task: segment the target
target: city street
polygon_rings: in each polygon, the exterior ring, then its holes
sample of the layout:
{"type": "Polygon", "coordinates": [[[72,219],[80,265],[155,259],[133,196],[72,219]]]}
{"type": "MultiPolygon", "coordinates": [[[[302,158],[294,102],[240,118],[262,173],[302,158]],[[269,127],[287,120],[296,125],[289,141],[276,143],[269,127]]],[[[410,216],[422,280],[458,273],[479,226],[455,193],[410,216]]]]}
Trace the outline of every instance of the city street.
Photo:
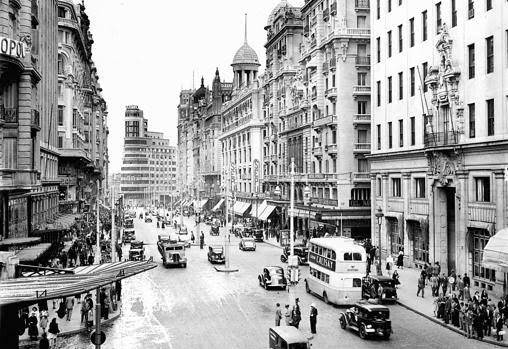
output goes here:
{"type": "MultiPolygon", "coordinates": [[[[231,238],[231,265],[238,268],[240,272],[229,274],[216,272],[206,258],[207,246],[202,250],[195,246],[187,250],[188,269],[173,268],[167,269],[162,266],[156,246],[157,235],[169,231],[156,228],[156,223],[145,223],[135,218],[136,237],[148,244],[146,248],[147,256],[153,256],[155,261],[161,263],[160,267],[142,274],[136,278],[126,280],[123,284],[123,315],[105,330],[107,338],[104,348],[250,348],[268,348],[268,328],[273,325],[275,304],[279,302],[282,306],[288,302],[288,293],[281,291],[267,291],[257,285],[257,275],[264,265],[280,265],[280,249],[260,242],[255,252],[243,252],[238,249],[238,239],[231,238]]],[[[301,299],[302,315],[301,330],[309,337],[309,306],[313,301],[319,311],[317,333],[312,342],[314,348],[372,348],[376,347],[407,348],[487,348],[492,346],[473,340],[469,340],[419,316],[397,305],[390,306],[394,334],[389,341],[375,339],[364,341],[354,332],[341,330],[338,323],[339,308],[324,304],[320,299],[305,293],[303,282],[296,287],[296,295],[301,299]]],[[[62,347],[92,348],[87,334],[62,339],[62,347]]],[[[206,244],[223,243],[223,231],[220,237],[210,237],[207,226],[202,224],[206,244]]],[[[193,218],[185,218],[186,225],[195,229],[193,218]]],[[[303,267],[302,281],[308,271],[308,267],[303,267]]],[[[127,245],[124,249],[124,257],[127,253],[127,245]]]]}

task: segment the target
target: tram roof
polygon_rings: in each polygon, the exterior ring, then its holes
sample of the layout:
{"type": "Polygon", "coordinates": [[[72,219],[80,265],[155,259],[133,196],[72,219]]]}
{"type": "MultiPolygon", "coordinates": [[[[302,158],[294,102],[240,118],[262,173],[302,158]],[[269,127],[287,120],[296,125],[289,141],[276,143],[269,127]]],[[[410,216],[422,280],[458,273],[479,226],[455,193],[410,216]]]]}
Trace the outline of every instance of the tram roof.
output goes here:
{"type": "Polygon", "coordinates": [[[341,237],[327,237],[325,238],[314,238],[310,240],[310,243],[313,243],[325,248],[336,250],[340,250],[347,246],[353,246],[364,251],[365,251],[363,247],[355,242],[355,240],[351,238],[341,237]]]}

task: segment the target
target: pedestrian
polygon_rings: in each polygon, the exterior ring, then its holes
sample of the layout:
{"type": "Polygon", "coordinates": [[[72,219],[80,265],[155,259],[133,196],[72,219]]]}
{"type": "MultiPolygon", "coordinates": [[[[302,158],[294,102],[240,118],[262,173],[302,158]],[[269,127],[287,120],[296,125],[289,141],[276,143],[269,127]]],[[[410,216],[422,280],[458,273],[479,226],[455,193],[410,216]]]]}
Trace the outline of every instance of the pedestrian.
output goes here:
{"type": "Polygon", "coordinates": [[[425,276],[422,274],[421,274],[418,280],[418,286],[417,284],[418,289],[417,294],[417,298],[419,295],[421,290],[422,295],[422,298],[424,298],[425,280],[425,276]]]}
{"type": "Polygon", "coordinates": [[[74,297],[67,297],[66,300],[66,305],[67,315],[66,319],[67,321],[71,321],[72,313],[74,305],[74,297]]]}
{"type": "Polygon", "coordinates": [[[38,323],[38,311],[36,307],[33,307],[30,315],[28,319],[28,334],[31,340],[36,340],[39,334],[37,325],[38,323]]]}
{"type": "Polygon", "coordinates": [[[401,248],[399,251],[399,253],[397,257],[397,266],[399,269],[403,269],[403,264],[404,254],[401,248]]]}
{"type": "Polygon", "coordinates": [[[204,243],[204,236],[203,232],[201,232],[200,237],[200,249],[203,249],[204,243]]]}
{"type": "Polygon", "coordinates": [[[442,275],[439,280],[443,295],[447,295],[448,281],[448,280],[445,275],[445,273],[442,273],[442,275]]]}
{"type": "Polygon", "coordinates": [[[56,318],[53,318],[49,326],[48,333],[48,338],[50,343],[50,347],[55,349],[57,340],[58,335],[60,332],[59,327],[56,321],[56,318]]]}
{"type": "Polygon", "coordinates": [[[280,303],[276,303],[275,321],[275,326],[280,326],[280,324],[282,317],[282,313],[280,307],[280,303]]]}
{"type": "Polygon", "coordinates": [[[49,349],[50,347],[49,341],[46,333],[42,333],[42,337],[39,343],[39,349],[49,349]]]}
{"type": "Polygon", "coordinates": [[[472,329],[473,323],[473,319],[474,317],[472,309],[469,306],[465,309],[467,309],[465,313],[465,319],[464,317],[466,329],[466,334],[467,338],[472,338],[472,333],[473,333],[472,329]]]}
{"type": "Polygon", "coordinates": [[[394,270],[393,274],[392,275],[392,279],[394,282],[395,287],[396,289],[399,284],[400,286],[400,281],[399,279],[400,277],[397,270],[394,270]]]}
{"type": "Polygon", "coordinates": [[[391,276],[391,270],[393,266],[394,262],[393,258],[391,254],[388,254],[387,258],[386,259],[386,267],[387,275],[390,276],[391,276]]]}
{"type": "Polygon", "coordinates": [[[464,307],[464,303],[462,302],[460,302],[458,309],[458,315],[459,327],[462,331],[466,332],[465,324],[464,317],[465,319],[464,307]]]}
{"type": "Polygon", "coordinates": [[[464,299],[464,283],[462,277],[461,279],[461,275],[458,275],[458,281],[457,283],[459,295],[458,293],[458,299],[464,299]]]}
{"type": "Polygon", "coordinates": [[[40,314],[39,326],[41,327],[43,334],[46,332],[46,328],[48,324],[48,312],[46,311],[42,311],[40,314]]]}
{"type": "Polygon", "coordinates": [[[431,292],[433,297],[437,297],[438,293],[438,288],[439,284],[438,281],[438,277],[434,274],[432,274],[432,275],[430,278],[431,292]]]}
{"type": "Polygon", "coordinates": [[[293,307],[292,318],[292,325],[297,328],[299,328],[299,323],[301,320],[301,312],[299,304],[299,298],[296,298],[295,301],[295,306],[293,307]]]}
{"type": "Polygon", "coordinates": [[[439,277],[441,269],[440,266],[439,262],[435,262],[433,269],[433,275],[436,275],[434,276],[439,277]]]}
{"type": "Polygon", "coordinates": [[[107,294],[104,300],[104,312],[103,316],[105,320],[109,319],[109,313],[111,305],[110,297],[107,294]]]}
{"type": "Polygon", "coordinates": [[[80,323],[84,323],[86,327],[86,325],[88,320],[88,306],[89,304],[87,300],[88,296],[87,296],[83,302],[81,304],[81,319],[80,323]]]}
{"type": "Polygon", "coordinates": [[[286,304],[285,307],[285,324],[288,326],[292,325],[291,324],[291,312],[289,308],[289,304],[286,304]]]}
{"type": "MultiPolygon", "coordinates": [[[[463,297],[465,302],[469,302],[471,299],[470,289],[469,286],[464,283],[463,297]]],[[[463,281],[465,278],[464,276],[463,281]]]]}
{"type": "Polygon", "coordinates": [[[496,333],[496,339],[497,341],[501,341],[504,340],[503,336],[505,332],[504,330],[503,332],[503,320],[501,314],[498,314],[496,320],[495,319],[496,333]]]}
{"type": "Polygon", "coordinates": [[[468,275],[466,274],[468,273],[465,273],[463,278],[464,286],[465,288],[466,286],[470,288],[470,279],[468,275]]]}
{"type": "Polygon", "coordinates": [[[91,252],[88,257],[88,265],[93,265],[94,261],[94,256],[91,252]]]}
{"type": "Polygon", "coordinates": [[[87,315],[88,320],[86,325],[87,327],[88,332],[91,332],[94,322],[94,313],[93,306],[89,306],[88,311],[88,317],[87,315]]]}
{"type": "Polygon", "coordinates": [[[493,321],[493,312],[490,306],[486,306],[485,309],[485,317],[484,328],[484,332],[486,336],[491,336],[491,333],[493,321]]]}
{"type": "Polygon", "coordinates": [[[488,303],[488,294],[486,290],[484,289],[483,289],[480,296],[480,300],[481,304],[485,305],[486,307],[488,303]]]}
{"type": "Polygon", "coordinates": [[[318,312],[314,303],[313,302],[310,306],[310,322],[311,332],[312,334],[316,334],[316,328],[317,318],[318,312]]]}

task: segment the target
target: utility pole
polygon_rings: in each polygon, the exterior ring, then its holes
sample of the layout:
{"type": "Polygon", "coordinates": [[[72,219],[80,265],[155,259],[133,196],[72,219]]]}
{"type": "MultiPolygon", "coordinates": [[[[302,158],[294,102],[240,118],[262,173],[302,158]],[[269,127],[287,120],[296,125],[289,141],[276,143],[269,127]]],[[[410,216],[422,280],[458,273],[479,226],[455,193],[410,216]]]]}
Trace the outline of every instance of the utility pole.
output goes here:
{"type": "Polygon", "coordinates": [[[99,184],[100,182],[97,178],[96,183],[97,192],[96,199],[96,251],[94,264],[100,264],[101,258],[100,237],[100,193],[99,184]]]}
{"type": "Polygon", "coordinates": [[[229,214],[229,187],[231,183],[231,174],[227,173],[225,198],[226,200],[225,208],[226,220],[226,231],[224,237],[224,247],[226,264],[225,268],[229,270],[229,256],[228,241],[228,237],[230,233],[229,214]]]}
{"type": "Polygon", "coordinates": [[[295,237],[294,226],[294,206],[295,196],[294,198],[295,190],[295,176],[294,157],[291,160],[291,171],[290,178],[291,176],[290,191],[290,251],[290,255],[288,259],[288,265],[290,280],[290,282],[288,286],[289,304],[295,304],[295,299],[294,288],[298,283],[299,274],[298,265],[298,256],[294,256],[294,241],[295,237]]]}
{"type": "Polygon", "coordinates": [[[112,219],[111,226],[111,250],[112,256],[111,260],[112,262],[116,262],[116,243],[117,237],[116,238],[115,220],[115,201],[114,188],[114,184],[111,188],[111,221],[112,219]]]}

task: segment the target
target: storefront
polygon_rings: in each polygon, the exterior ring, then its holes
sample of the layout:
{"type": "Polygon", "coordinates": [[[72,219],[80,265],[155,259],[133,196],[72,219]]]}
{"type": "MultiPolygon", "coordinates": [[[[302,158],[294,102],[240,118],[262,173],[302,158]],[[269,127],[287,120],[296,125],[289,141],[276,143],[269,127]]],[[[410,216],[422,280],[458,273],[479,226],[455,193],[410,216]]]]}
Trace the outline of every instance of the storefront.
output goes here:
{"type": "Polygon", "coordinates": [[[401,213],[387,213],[385,216],[387,236],[387,246],[389,246],[389,253],[396,256],[399,252],[404,250],[404,237],[402,223],[403,221],[401,213]]]}
{"type": "Polygon", "coordinates": [[[406,221],[407,226],[408,238],[411,243],[412,241],[412,260],[416,267],[423,268],[427,262],[429,264],[429,236],[428,221],[424,218],[419,219],[417,218],[408,218],[406,221]]]}
{"type": "Polygon", "coordinates": [[[496,270],[483,264],[483,257],[486,245],[487,245],[491,236],[490,232],[486,229],[468,227],[469,233],[472,240],[470,248],[472,255],[472,270],[473,286],[476,287],[484,288],[488,291],[492,291],[496,282],[496,270]]]}

